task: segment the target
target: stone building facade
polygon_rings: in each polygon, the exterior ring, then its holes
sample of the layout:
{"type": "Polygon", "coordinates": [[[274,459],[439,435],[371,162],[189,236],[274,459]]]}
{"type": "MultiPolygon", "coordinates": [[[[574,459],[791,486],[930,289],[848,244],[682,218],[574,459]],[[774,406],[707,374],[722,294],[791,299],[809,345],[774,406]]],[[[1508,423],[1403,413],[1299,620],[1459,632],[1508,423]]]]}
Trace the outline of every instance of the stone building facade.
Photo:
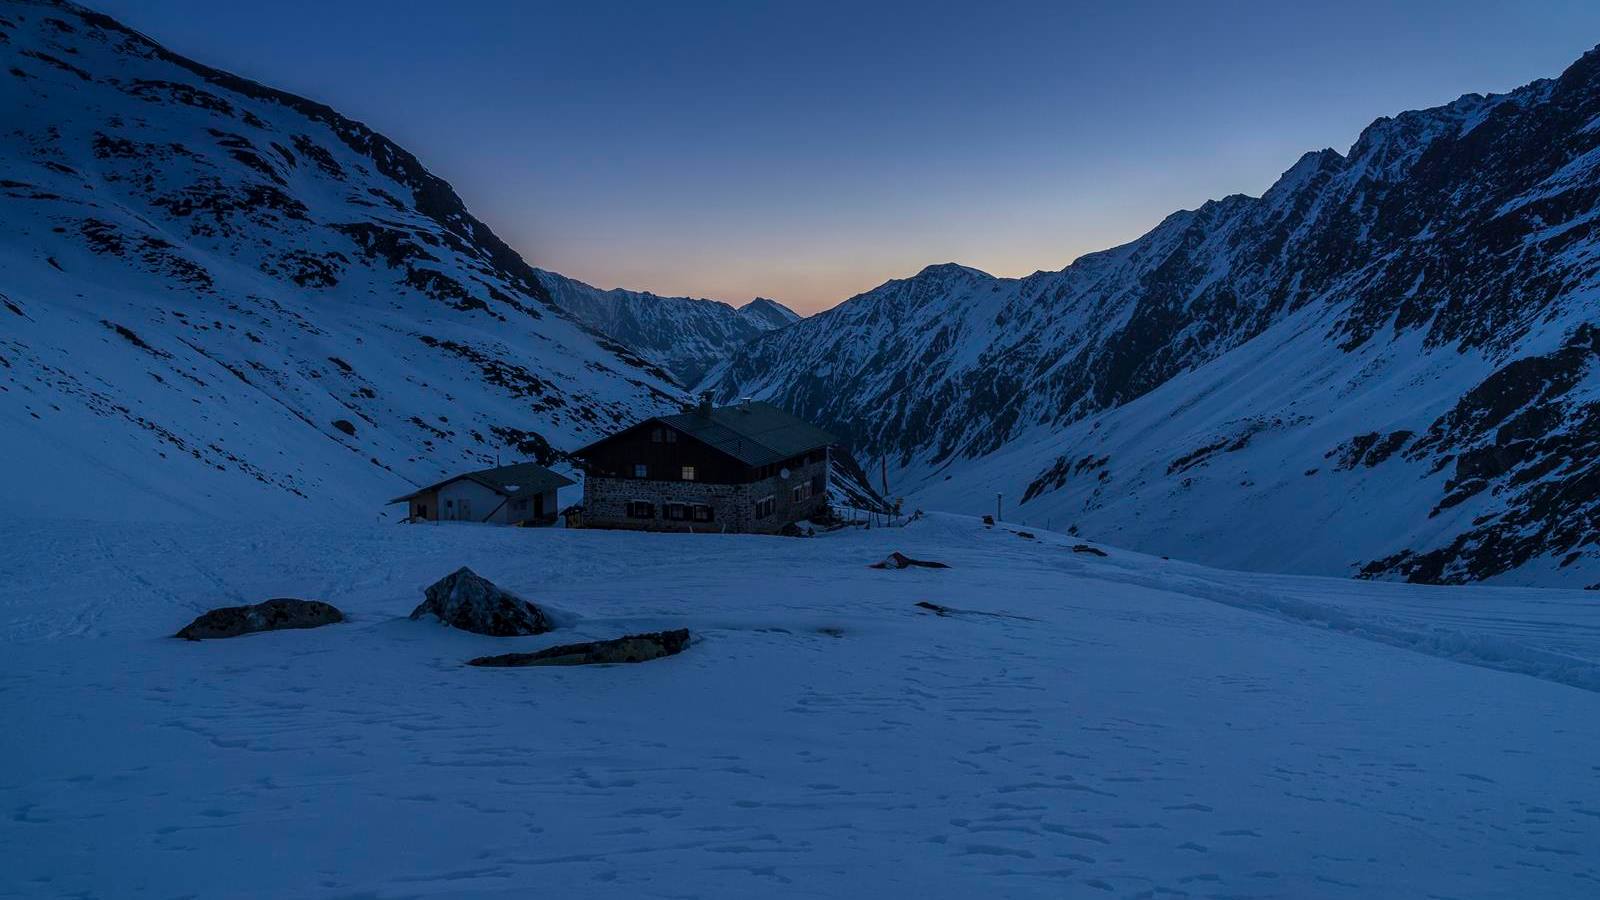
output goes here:
{"type": "Polygon", "coordinates": [[[753,533],[778,533],[788,524],[820,516],[827,504],[829,467],[825,451],[816,462],[802,462],[785,478],[777,473],[759,481],[737,484],[658,479],[587,476],[584,481],[582,527],[662,531],[753,533]],[[649,510],[638,507],[630,508],[630,504],[648,504],[649,510]],[[760,506],[770,497],[771,509],[760,506]]]}
{"type": "Polygon", "coordinates": [[[718,409],[704,407],[681,415],[650,419],[574,453],[585,469],[582,511],[568,523],[585,527],[641,530],[746,533],[777,533],[792,523],[821,516],[828,503],[831,436],[767,404],[746,404],[718,409]]]}

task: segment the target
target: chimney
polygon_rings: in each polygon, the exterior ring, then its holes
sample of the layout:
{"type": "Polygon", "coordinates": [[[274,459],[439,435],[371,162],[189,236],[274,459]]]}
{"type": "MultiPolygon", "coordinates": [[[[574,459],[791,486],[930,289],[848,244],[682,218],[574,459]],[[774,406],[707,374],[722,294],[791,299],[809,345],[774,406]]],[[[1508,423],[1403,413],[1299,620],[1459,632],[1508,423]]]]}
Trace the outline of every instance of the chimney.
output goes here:
{"type": "Polygon", "coordinates": [[[712,411],[712,394],[709,390],[701,394],[697,412],[703,417],[709,418],[712,411]]]}

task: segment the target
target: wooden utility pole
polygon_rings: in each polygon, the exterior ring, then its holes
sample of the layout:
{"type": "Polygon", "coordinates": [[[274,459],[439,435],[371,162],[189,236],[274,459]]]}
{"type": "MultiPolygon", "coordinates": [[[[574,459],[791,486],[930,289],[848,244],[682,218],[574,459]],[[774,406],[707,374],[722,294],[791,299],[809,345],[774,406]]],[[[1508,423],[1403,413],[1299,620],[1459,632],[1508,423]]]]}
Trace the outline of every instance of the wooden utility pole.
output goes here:
{"type": "Polygon", "coordinates": [[[997,492],[996,497],[996,510],[995,519],[997,523],[1002,520],[1002,503],[1003,495],[997,492]]]}

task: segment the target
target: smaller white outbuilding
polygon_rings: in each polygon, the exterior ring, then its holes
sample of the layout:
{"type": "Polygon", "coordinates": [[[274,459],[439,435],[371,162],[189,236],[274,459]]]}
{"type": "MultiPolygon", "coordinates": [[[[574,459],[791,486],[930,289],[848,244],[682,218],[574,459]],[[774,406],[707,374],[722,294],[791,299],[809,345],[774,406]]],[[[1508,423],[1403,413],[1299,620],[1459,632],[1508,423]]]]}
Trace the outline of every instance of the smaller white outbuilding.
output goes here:
{"type": "Polygon", "coordinates": [[[394,503],[408,503],[408,521],[456,521],[511,525],[549,525],[554,523],[559,509],[557,495],[559,488],[574,485],[574,481],[540,465],[529,462],[462,474],[390,501],[394,503]]]}

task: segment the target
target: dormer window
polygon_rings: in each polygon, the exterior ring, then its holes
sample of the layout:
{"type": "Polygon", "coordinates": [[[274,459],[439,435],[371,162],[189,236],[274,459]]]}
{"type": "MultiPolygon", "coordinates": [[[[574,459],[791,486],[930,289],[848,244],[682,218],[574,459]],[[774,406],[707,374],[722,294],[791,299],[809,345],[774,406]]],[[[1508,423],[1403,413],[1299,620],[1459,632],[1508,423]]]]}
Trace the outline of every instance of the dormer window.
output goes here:
{"type": "Polygon", "coordinates": [[[683,466],[681,469],[681,480],[686,481],[692,481],[696,480],[696,468],[693,466],[683,466]]]}

